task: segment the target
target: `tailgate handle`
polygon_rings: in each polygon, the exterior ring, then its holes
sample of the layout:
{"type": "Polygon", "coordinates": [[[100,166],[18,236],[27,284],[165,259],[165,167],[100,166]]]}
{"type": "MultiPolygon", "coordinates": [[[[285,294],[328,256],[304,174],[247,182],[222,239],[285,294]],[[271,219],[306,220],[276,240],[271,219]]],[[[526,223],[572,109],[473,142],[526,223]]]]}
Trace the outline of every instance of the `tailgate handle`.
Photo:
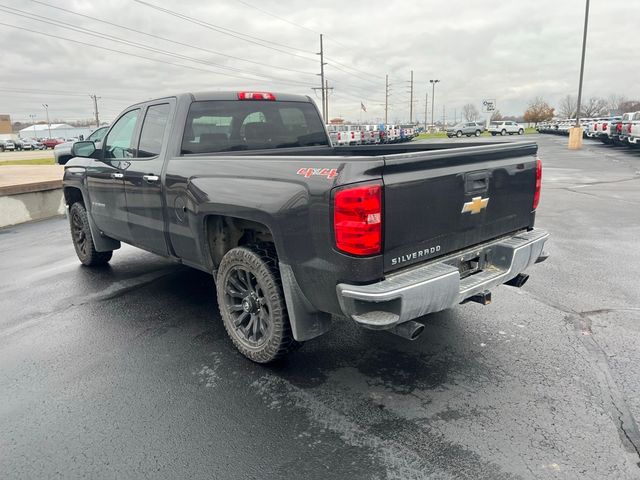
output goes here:
{"type": "Polygon", "coordinates": [[[488,191],[490,174],[488,171],[483,171],[481,172],[477,172],[467,173],[465,176],[465,193],[474,193],[488,191]]]}

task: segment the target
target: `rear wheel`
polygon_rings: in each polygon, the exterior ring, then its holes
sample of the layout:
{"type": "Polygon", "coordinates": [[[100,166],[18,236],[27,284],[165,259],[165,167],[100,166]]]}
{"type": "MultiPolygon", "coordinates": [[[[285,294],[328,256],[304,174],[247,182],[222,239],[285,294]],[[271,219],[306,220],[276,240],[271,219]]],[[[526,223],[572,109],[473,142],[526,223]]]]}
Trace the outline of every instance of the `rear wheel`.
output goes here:
{"type": "Polygon", "coordinates": [[[112,257],[113,251],[101,252],[96,251],[90,230],[88,218],[86,210],[82,203],[76,202],[70,208],[69,212],[70,226],[73,244],[77,255],[82,264],[89,266],[95,266],[104,265],[108,263],[112,257]]]}
{"type": "Polygon", "coordinates": [[[505,129],[502,129],[500,133],[502,136],[505,136],[507,132],[506,131],[505,129]]]}
{"type": "Polygon", "coordinates": [[[218,304],[225,328],[234,345],[245,356],[256,363],[268,363],[286,355],[302,345],[293,338],[274,249],[270,247],[260,245],[249,247],[237,247],[226,253],[219,266],[216,283],[218,304]]]}

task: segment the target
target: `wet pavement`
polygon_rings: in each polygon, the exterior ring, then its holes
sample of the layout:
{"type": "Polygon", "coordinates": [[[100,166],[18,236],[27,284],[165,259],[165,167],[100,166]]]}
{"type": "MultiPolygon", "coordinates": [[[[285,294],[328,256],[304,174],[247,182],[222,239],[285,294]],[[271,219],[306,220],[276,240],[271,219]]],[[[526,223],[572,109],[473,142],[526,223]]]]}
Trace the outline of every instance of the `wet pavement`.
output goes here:
{"type": "Polygon", "coordinates": [[[549,261],[530,268],[531,279],[522,290],[502,286],[494,291],[492,305],[467,304],[424,318],[426,334],[411,343],[385,333],[363,331],[345,320],[335,319],[332,332],[307,344],[284,361],[268,367],[252,364],[233,349],[219,318],[211,277],[128,246],[116,252],[109,267],[94,270],[81,267],[75,256],[65,220],[59,218],[0,230],[0,473],[1,478],[51,478],[384,479],[528,479],[533,478],[640,479],[640,436],[636,422],[640,417],[640,279],[640,152],[588,142],[580,152],[568,152],[565,137],[539,136],[540,154],[545,166],[538,226],[551,232],[549,261]]]}

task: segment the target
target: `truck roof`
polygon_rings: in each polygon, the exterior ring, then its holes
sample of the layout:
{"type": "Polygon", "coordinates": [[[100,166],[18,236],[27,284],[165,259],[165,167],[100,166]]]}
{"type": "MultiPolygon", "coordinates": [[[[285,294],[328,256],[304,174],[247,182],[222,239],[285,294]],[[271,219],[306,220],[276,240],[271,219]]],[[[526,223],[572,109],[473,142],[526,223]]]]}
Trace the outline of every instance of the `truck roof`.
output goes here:
{"type": "MultiPolygon", "coordinates": [[[[240,92],[267,93],[266,91],[248,90],[237,90],[233,91],[216,91],[194,92],[185,92],[173,95],[168,95],[142,101],[132,105],[131,106],[153,102],[169,98],[191,97],[192,101],[234,100],[238,100],[238,95],[240,92]]],[[[274,92],[267,92],[275,97],[276,101],[287,101],[306,102],[313,103],[313,100],[309,96],[274,92]]]]}

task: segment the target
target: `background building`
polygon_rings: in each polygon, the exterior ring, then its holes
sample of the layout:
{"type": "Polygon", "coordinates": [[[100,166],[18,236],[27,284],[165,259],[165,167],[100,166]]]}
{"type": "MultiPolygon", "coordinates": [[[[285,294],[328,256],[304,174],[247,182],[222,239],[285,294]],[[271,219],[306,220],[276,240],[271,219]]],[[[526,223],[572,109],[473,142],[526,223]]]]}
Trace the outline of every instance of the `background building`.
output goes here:
{"type": "Polygon", "coordinates": [[[46,124],[35,124],[31,126],[24,128],[19,131],[19,136],[22,138],[62,138],[67,139],[78,138],[82,135],[85,139],[96,128],[88,127],[76,127],[66,124],[52,124],[49,126],[46,124]]]}
{"type": "Polygon", "coordinates": [[[0,134],[11,134],[12,132],[12,127],[10,117],[9,115],[0,115],[0,134]]]}

